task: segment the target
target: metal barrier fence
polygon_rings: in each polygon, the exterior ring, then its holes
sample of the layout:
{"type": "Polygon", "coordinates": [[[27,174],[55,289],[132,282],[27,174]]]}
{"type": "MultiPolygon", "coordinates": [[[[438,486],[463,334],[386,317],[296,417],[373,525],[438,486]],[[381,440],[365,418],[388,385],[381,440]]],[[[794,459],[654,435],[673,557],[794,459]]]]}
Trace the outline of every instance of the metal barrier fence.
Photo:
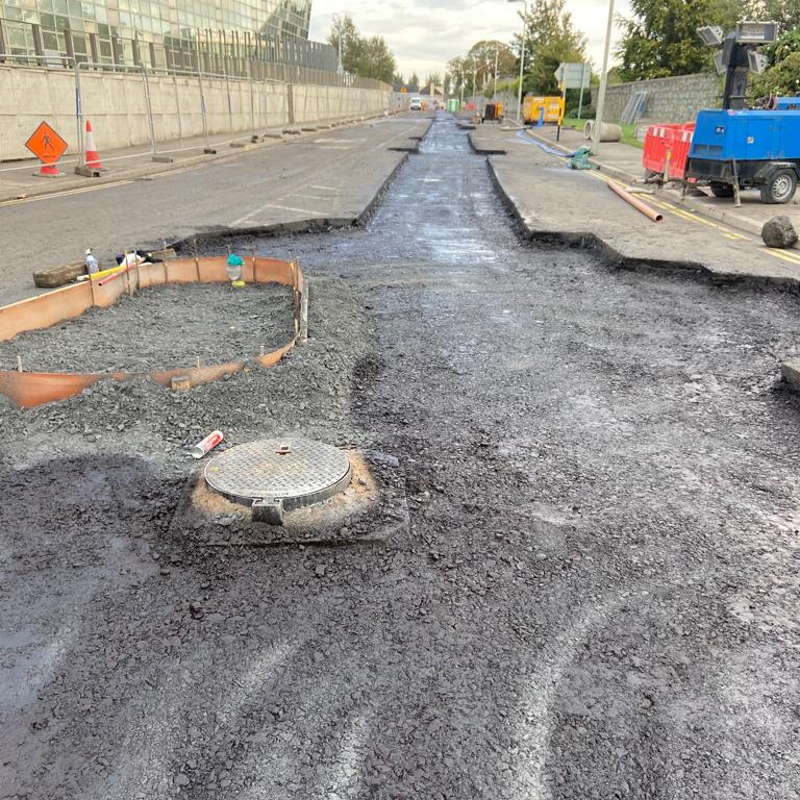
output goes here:
{"type": "Polygon", "coordinates": [[[58,50],[45,48],[45,38],[49,33],[36,24],[0,18],[0,63],[40,66],[50,69],[71,68],[76,63],[90,63],[94,69],[124,70],[131,67],[140,67],[172,73],[190,71],[253,79],[387,90],[387,85],[379,81],[350,74],[337,69],[338,59],[335,49],[328,45],[295,37],[282,37],[246,32],[196,31],[194,38],[187,39],[165,36],[163,43],[115,37],[105,40],[97,34],[72,31],[68,28],[58,32],[58,50]]]}
{"type": "MultiPolygon", "coordinates": [[[[163,150],[159,154],[158,141],[202,137],[203,145],[172,148],[169,152],[210,147],[209,134],[262,132],[267,128],[304,121],[312,117],[320,121],[344,116],[349,112],[342,108],[337,89],[358,88],[353,82],[325,83],[296,83],[263,75],[244,77],[212,72],[91,63],[62,56],[22,56],[0,53],[0,61],[23,61],[33,68],[52,68],[73,76],[75,107],[74,113],[78,170],[86,169],[84,123],[97,113],[94,108],[85,108],[88,91],[84,84],[88,74],[95,76],[103,73],[125,75],[141,79],[141,94],[135,102],[141,109],[129,121],[130,125],[139,124],[139,143],[149,142],[152,158],[158,161],[172,161],[163,150]],[[161,110],[154,110],[152,81],[157,78],[156,93],[161,102],[161,110]],[[209,108],[209,91],[216,100],[209,108]],[[215,130],[208,124],[211,118],[216,120],[215,130]],[[158,132],[156,118],[162,127],[158,132]],[[164,78],[171,79],[165,87],[164,78]],[[146,135],[142,134],[145,123],[146,135]]],[[[304,70],[300,74],[313,75],[318,71],[304,70]]],[[[374,82],[376,86],[389,91],[385,84],[374,82]]],[[[95,104],[99,100],[94,92],[95,104]]]]}

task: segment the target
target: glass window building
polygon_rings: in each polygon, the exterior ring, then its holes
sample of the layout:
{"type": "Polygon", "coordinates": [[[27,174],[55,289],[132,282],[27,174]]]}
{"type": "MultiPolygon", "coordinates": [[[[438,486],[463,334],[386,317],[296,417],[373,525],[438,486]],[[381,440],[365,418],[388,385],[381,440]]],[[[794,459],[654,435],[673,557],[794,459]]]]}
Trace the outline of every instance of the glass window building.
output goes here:
{"type": "Polygon", "coordinates": [[[143,65],[158,68],[196,68],[214,58],[255,59],[333,70],[337,67],[336,52],[328,46],[307,41],[312,0],[0,0],[0,52],[22,56],[69,57],[101,64],[143,65]]]}

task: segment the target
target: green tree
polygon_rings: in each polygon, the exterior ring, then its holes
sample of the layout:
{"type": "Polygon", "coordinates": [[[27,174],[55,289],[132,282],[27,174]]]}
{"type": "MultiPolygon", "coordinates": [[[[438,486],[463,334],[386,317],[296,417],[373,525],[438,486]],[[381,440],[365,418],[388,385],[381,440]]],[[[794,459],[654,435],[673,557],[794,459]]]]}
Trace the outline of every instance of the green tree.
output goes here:
{"type": "MultiPolygon", "coordinates": [[[[476,69],[476,88],[483,91],[487,97],[492,96],[494,85],[495,64],[496,65],[498,78],[515,74],[516,60],[513,51],[508,44],[495,40],[481,40],[472,45],[465,59],[470,70],[473,66],[473,58],[476,69]]],[[[472,77],[470,73],[470,83],[472,77]]]]}
{"type": "Polygon", "coordinates": [[[763,74],[751,76],[748,93],[753,99],[771,94],[782,95],[793,95],[800,92],[800,27],[795,27],[782,34],[774,45],[762,48],[763,53],[770,59],[770,66],[763,74]]]}
{"type": "Polygon", "coordinates": [[[729,0],[630,0],[634,17],[621,20],[624,34],[616,53],[620,61],[619,75],[625,81],[694,73],[712,69],[713,49],[704,45],[697,35],[697,28],[706,25],[720,25],[727,32],[741,13],[742,3],[729,0]]]}
{"type": "Polygon", "coordinates": [[[362,39],[359,58],[355,70],[357,74],[385,82],[390,84],[396,67],[396,62],[383,37],[377,35],[366,39],[362,39]]]}
{"type": "Polygon", "coordinates": [[[362,39],[349,13],[342,15],[334,15],[332,25],[328,37],[328,43],[338,50],[341,67],[348,72],[355,73],[361,56],[362,44],[362,39]]]}
{"type": "Polygon", "coordinates": [[[420,85],[420,80],[416,72],[413,72],[410,77],[408,82],[408,86],[409,90],[414,92],[419,91],[420,85]]]}
{"type": "Polygon", "coordinates": [[[337,49],[343,69],[351,73],[391,83],[397,63],[382,36],[362,37],[349,14],[335,15],[328,37],[328,43],[337,49]]]}
{"type": "MultiPolygon", "coordinates": [[[[586,37],[574,27],[571,15],[566,9],[566,0],[534,0],[525,19],[526,33],[524,90],[540,94],[558,94],[558,84],[553,74],[562,61],[573,62],[585,61],[586,37]]],[[[517,51],[520,49],[520,37],[517,36],[517,51]]]]}
{"type": "Polygon", "coordinates": [[[796,0],[751,0],[746,5],[744,12],[739,14],[739,19],[748,19],[776,21],[781,25],[782,30],[786,32],[794,28],[800,27],[800,2],[796,0]]]}
{"type": "Polygon", "coordinates": [[[435,86],[442,86],[442,81],[440,73],[434,72],[427,75],[425,82],[425,86],[429,87],[433,84],[435,86]]]}

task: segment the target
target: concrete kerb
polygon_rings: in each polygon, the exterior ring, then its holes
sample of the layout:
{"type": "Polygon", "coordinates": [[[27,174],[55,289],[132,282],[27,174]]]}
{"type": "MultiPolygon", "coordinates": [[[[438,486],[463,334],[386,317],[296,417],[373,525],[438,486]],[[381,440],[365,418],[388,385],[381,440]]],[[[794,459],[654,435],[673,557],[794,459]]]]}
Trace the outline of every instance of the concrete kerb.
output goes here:
{"type": "Polygon", "coordinates": [[[491,179],[503,202],[514,217],[518,231],[524,240],[541,244],[566,246],[590,250],[598,254],[608,267],[636,270],[645,269],[674,270],[700,276],[715,284],[736,284],[750,286],[754,288],[773,288],[800,294],[800,277],[785,277],[748,275],[740,273],[726,273],[711,269],[701,262],[635,257],[626,256],[595,233],[590,231],[574,231],[536,228],[520,211],[521,204],[505,187],[497,174],[491,159],[487,157],[486,161],[491,179]]]}

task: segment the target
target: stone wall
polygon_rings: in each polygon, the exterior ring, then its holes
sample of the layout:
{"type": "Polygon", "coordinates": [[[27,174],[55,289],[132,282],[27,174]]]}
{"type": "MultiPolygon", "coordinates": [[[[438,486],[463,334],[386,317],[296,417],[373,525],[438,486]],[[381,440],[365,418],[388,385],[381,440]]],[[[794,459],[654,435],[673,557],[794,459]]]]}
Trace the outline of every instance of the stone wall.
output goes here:
{"type": "MultiPolygon", "coordinates": [[[[647,93],[645,110],[640,122],[683,122],[693,120],[698,110],[705,108],[719,108],[721,92],[720,78],[715,74],[702,73],[688,75],[637,81],[607,87],[605,114],[605,121],[619,121],[628,100],[635,91],[643,91],[647,93]]],[[[596,105],[596,89],[592,89],[593,105],[596,105]]]]}
{"type": "MultiPolygon", "coordinates": [[[[185,76],[149,76],[146,86],[141,74],[82,71],[79,78],[83,118],[91,121],[99,152],[150,142],[150,127],[147,99],[148,88],[156,141],[166,141],[203,135],[203,106],[206,110],[206,126],[209,134],[236,133],[262,130],[294,123],[303,123],[378,113],[395,106],[391,91],[332,86],[287,84],[276,82],[214,79],[185,76]]],[[[68,152],[76,152],[77,128],[75,112],[75,76],[71,70],[23,68],[0,65],[0,161],[31,157],[24,143],[42,119],[51,124],[69,144],[68,152]]]]}

